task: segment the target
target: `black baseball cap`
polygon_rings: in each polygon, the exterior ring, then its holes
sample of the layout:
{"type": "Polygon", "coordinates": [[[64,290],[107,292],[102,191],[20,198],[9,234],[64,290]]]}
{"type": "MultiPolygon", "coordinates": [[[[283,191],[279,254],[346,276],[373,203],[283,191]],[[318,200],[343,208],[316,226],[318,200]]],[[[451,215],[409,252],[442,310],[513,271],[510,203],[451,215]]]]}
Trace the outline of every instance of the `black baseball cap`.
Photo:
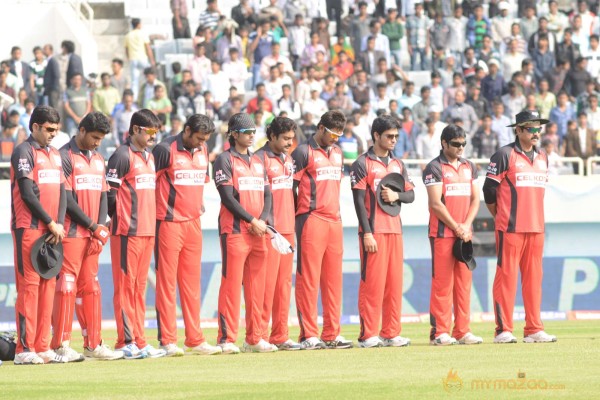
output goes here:
{"type": "Polygon", "coordinates": [[[540,118],[539,112],[535,111],[526,110],[521,112],[516,115],[516,122],[506,127],[513,127],[520,126],[526,123],[533,122],[539,122],[543,125],[549,123],[550,121],[546,119],[540,118]]]}
{"type": "Polygon", "coordinates": [[[237,113],[230,117],[228,124],[228,131],[231,132],[250,129],[256,129],[255,123],[251,117],[246,113],[237,113]]]}

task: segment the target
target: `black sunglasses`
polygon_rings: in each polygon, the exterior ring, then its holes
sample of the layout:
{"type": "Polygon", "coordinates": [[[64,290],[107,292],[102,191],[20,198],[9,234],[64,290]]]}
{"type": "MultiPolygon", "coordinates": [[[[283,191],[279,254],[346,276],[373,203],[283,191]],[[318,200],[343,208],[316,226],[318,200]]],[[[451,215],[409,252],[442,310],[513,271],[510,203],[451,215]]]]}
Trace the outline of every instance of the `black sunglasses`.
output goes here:
{"type": "Polygon", "coordinates": [[[464,142],[457,142],[451,141],[450,140],[449,145],[456,148],[465,147],[466,147],[467,143],[466,141],[464,142]]]}

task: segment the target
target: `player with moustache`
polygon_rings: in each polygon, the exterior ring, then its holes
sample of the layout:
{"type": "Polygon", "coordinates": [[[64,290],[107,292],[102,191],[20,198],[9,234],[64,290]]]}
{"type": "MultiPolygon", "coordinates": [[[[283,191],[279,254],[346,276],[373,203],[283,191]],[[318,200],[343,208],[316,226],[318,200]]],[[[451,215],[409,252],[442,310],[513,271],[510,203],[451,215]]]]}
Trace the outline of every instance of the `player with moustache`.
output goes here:
{"type": "Polygon", "coordinates": [[[68,362],[68,358],[57,354],[50,348],[50,332],[53,301],[56,284],[56,278],[44,279],[35,271],[31,258],[33,245],[42,235],[47,235],[47,241],[57,245],[65,238],[64,224],[67,202],[65,183],[60,153],[49,145],[59,131],[60,116],[56,109],[46,106],[38,106],[32,112],[29,125],[31,134],[27,140],[15,148],[11,156],[10,180],[11,184],[11,226],[14,248],[14,260],[17,294],[15,309],[16,313],[17,339],[14,362],[17,365],[29,364],[62,363],[68,362]]]}
{"type": "Polygon", "coordinates": [[[67,213],[65,219],[66,236],[63,242],[64,258],[63,267],[57,278],[52,319],[53,336],[51,346],[59,354],[68,358],[70,362],[83,360],[83,356],[70,346],[74,311],[81,327],[84,341],[84,356],[92,359],[113,360],[123,358],[123,352],[110,349],[102,340],[101,333],[102,307],[102,294],[98,278],[99,256],[110,235],[106,226],[108,206],[107,195],[108,187],[105,177],[105,159],[96,151],[104,138],[111,130],[109,119],[103,113],[93,112],[86,115],[79,124],[77,134],[65,145],[60,149],[64,174],[67,199],[67,213]]]}
{"type": "Polygon", "coordinates": [[[214,132],[215,128],[213,121],[205,115],[193,114],[185,123],[181,132],[164,140],[153,149],[156,169],[156,231],[155,254],[156,282],[156,308],[159,340],[161,349],[165,350],[168,356],[184,356],[184,349],[177,346],[177,289],[178,287],[185,330],[185,352],[190,354],[209,355],[222,353],[220,347],[211,345],[206,341],[200,325],[201,289],[201,262],[203,237],[201,227],[201,217],[204,212],[203,195],[205,186],[210,180],[208,169],[209,163],[206,142],[214,132]]]}
{"type": "MultiPolygon", "coordinates": [[[[267,128],[267,143],[254,154],[263,161],[269,182],[272,195],[272,203],[267,222],[293,246],[295,233],[293,185],[293,161],[288,153],[293,143],[297,126],[294,121],[286,117],[276,117],[267,128]]],[[[291,290],[292,286],[293,252],[282,254],[269,244],[266,268],[265,294],[262,317],[262,332],[264,340],[276,345],[281,350],[300,350],[301,346],[289,338],[288,323],[291,290]],[[269,321],[271,321],[271,333],[269,337],[269,321]]]]}
{"type": "Polygon", "coordinates": [[[483,189],[486,205],[495,220],[497,260],[497,265],[493,288],[493,301],[496,325],[494,343],[516,343],[517,339],[513,334],[513,315],[519,273],[520,271],[523,301],[525,312],[524,343],[557,342],[556,336],[545,333],[541,317],[544,233],[545,229],[544,210],[545,187],[548,179],[548,158],[545,152],[537,147],[540,139],[542,127],[550,121],[540,118],[538,111],[522,111],[516,115],[516,123],[508,126],[514,128],[516,137],[514,142],[503,147],[491,157],[483,189]]]}

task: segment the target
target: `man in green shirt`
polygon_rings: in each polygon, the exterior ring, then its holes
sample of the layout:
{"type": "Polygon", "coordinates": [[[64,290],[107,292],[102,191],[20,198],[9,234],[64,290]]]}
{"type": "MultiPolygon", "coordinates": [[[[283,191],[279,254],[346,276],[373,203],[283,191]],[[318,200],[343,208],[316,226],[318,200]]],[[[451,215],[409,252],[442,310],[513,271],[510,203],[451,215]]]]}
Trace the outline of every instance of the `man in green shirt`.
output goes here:
{"type": "Polygon", "coordinates": [[[122,100],[118,90],[111,85],[111,76],[107,73],[102,73],[101,76],[102,86],[96,89],[94,93],[92,103],[94,111],[100,112],[107,116],[111,116],[115,106],[122,100]]]}
{"type": "Polygon", "coordinates": [[[382,34],[388,37],[390,50],[395,62],[395,64],[401,66],[401,47],[400,40],[404,37],[404,33],[405,29],[403,24],[398,21],[398,11],[394,8],[390,8],[388,11],[388,17],[386,21],[382,27],[382,34]]]}

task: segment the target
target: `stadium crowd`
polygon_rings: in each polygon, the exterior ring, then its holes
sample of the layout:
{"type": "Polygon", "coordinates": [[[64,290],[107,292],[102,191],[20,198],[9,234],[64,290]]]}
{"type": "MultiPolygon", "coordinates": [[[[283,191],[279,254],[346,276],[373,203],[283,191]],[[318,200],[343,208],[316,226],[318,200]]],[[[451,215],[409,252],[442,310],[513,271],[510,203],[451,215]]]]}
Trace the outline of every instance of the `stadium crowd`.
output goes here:
{"type": "MultiPolygon", "coordinates": [[[[552,121],[546,129],[543,144],[553,160],[553,170],[560,166],[560,156],[588,157],[597,154],[600,141],[600,110],[597,103],[600,86],[600,63],[598,1],[484,1],[438,1],[346,1],[309,2],[274,0],[267,2],[243,0],[226,15],[221,14],[217,0],[208,0],[206,10],[201,13],[193,37],[194,57],[188,66],[176,62],[167,66],[174,76],[166,82],[153,54],[151,42],[139,19],[133,19],[131,32],[125,36],[127,60],[113,59],[111,72],[85,75],[73,42],[64,40],[57,55],[50,44],[34,48],[32,62],[17,45],[0,69],[0,91],[2,98],[2,161],[7,161],[14,146],[27,138],[29,117],[35,104],[47,103],[63,112],[63,130],[72,137],[81,118],[94,109],[111,117],[113,134],[100,150],[106,158],[123,142],[132,113],[141,107],[153,110],[163,122],[161,139],[180,132],[184,119],[198,112],[214,119],[217,126],[239,111],[250,113],[259,127],[255,147],[259,149],[266,140],[265,129],[275,116],[287,116],[298,122],[297,146],[315,133],[316,122],[326,110],[340,109],[349,117],[345,136],[339,141],[346,160],[354,160],[370,145],[369,131],[374,117],[386,112],[401,120],[403,129],[394,153],[403,158],[431,159],[439,153],[439,133],[447,123],[460,123],[468,132],[466,155],[485,159],[513,138],[506,121],[523,109],[538,110],[541,116],[552,121]],[[424,84],[416,88],[408,71],[431,71],[424,84]]],[[[186,1],[172,1],[174,38],[192,38],[186,1]]],[[[209,144],[211,162],[221,152],[227,141],[219,134],[209,144]]]]}

